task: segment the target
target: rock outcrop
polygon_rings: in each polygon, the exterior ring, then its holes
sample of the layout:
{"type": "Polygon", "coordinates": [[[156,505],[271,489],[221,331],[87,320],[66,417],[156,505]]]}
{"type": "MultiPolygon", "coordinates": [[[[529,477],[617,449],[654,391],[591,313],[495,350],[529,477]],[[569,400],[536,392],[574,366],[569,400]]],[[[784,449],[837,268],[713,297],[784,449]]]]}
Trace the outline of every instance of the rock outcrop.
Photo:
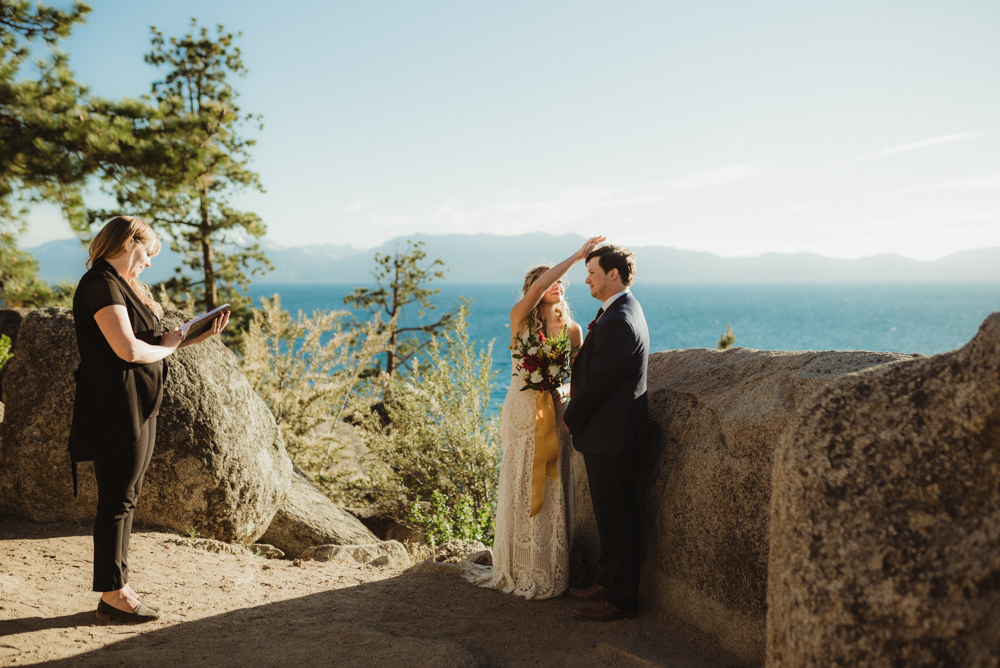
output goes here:
{"type": "Polygon", "coordinates": [[[767,652],[768,666],[996,666],[1000,660],[1000,460],[1000,313],[988,317],[971,343],[954,352],[885,366],[837,380],[809,399],[780,440],[774,459],[767,652]]]}
{"type": "Polygon", "coordinates": [[[32,309],[24,308],[0,308],[0,335],[6,335],[11,340],[12,344],[16,344],[19,329],[26,315],[32,311],[32,309]]]}
{"type": "Polygon", "coordinates": [[[286,556],[284,552],[269,544],[259,543],[255,543],[248,546],[248,550],[256,555],[269,559],[282,559],[286,556]]]}
{"type": "MultiPolygon", "coordinates": [[[[241,373],[235,356],[217,339],[176,351],[170,358],[153,460],[147,473],[137,511],[137,520],[186,532],[193,528],[205,537],[233,543],[250,544],[262,535],[291,488],[292,465],[272,415],[241,373]]],[[[0,428],[0,512],[35,521],[93,518],[97,490],[90,462],[79,466],[80,496],[73,497],[67,446],[75,388],[73,373],[79,361],[71,311],[50,307],[30,312],[21,324],[14,358],[9,362],[2,382],[7,414],[0,428]]],[[[180,313],[169,313],[164,323],[179,324],[183,319],[180,313]]]]}
{"type": "Polygon", "coordinates": [[[477,540],[466,541],[460,540],[449,540],[436,547],[430,559],[436,562],[458,564],[464,561],[478,565],[491,567],[493,563],[491,551],[481,542],[477,540]]]}
{"type": "MultiPolygon", "coordinates": [[[[354,516],[377,537],[382,540],[396,540],[404,544],[409,542],[422,543],[426,542],[426,535],[421,532],[414,530],[392,517],[381,513],[375,506],[367,507],[353,507],[344,509],[354,516]]],[[[429,510],[430,506],[429,502],[421,502],[424,507],[421,508],[425,512],[429,510]]]]}
{"type": "Polygon", "coordinates": [[[239,556],[254,556],[255,553],[247,547],[228,543],[212,539],[200,538],[193,538],[173,537],[165,540],[164,543],[174,545],[191,547],[212,553],[221,554],[229,554],[239,556]]]}
{"type": "MultiPolygon", "coordinates": [[[[844,352],[775,352],[740,349],[725,351],[697,349],[656,353],[650,357],[648,383],[653,439],[639,483],[643,533],[641,606],[660,609],[718,638],[723,647],[750,665],[760,665],[764,660],[768,557],[770,538],[769,514],[772,455],[780,434],[809,396],[834,378],[869,367],[914,357],[888,353],[844,352]]],[[[577,492],[573,566],[593,576],[597,569],[598,540],[582,457],[574,463],[577,492]]],[[[575,583],[588,580],[574,573],[575,583]]]]}
{"type": "Polygon", "coordinates": [[[351,545],[376,543],[380,540],[357,518],[334,504],[301,469],[294,465],[291,488],[289,492],[261,540],[275,546],[290,557],[300,557],[307,548],[320,545],[351,545]]]}
{"type": "MultiPolygon", "coordinates": [[[[0,308],[0,335],[5,335],[10,339],[12,348],[16,342],[19,329],[24,318],[31,310],[27,308],[0,308]]],[[[4,373],[8,365],[3,365],[0,369],[0,402],[3,402],[2,389],[2,381],[4,373]]],[[[0,421],[2,421],[2,413],[0,413],[0,421]]]]}
{"type": "Polygon", "coordinates": [[[394,540],[390,540],[373,544],[361,545],[323,545],[310,547],[301,554],[302,558],[320,561],[340,561],[372,565],[381,567],[408,568],[411,564],[408,553],[402,544],[394,540]]]}

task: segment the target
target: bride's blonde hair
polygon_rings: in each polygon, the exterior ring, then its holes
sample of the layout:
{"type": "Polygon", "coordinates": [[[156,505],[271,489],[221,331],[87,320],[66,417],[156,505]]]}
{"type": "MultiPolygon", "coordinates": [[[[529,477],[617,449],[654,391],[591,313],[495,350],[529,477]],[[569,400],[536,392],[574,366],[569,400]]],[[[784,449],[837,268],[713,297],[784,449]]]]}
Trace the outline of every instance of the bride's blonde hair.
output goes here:
{"type": "MultiPolygon", "coordinates": [[[[139,218],[131,216],[119,216],[110,220],[93,239],[88,249],[89,255],[86,265],[89,270],[100,259],[115,258],[126,252],[129,242],[133,241],[146,247],[151,258],[159,253],[161,246],[160,242],[150,226],[139,218]]],[[[163,308],[154,298],[148,286],[134,278],[125,280],[144,304],[160,318],[163,314],[163,308]]]]}
{"type": "MultiPolygon", "coordinates": [[[[549,265],[540,265],[529,270],[525,276],[524,283],[522,287],[521,295],[522,299],[527,293],[531,287],[551,266],[549,265]]],[[[529,330],[546,332],[546,324],[542,319],[540,313],[540,301],[531,311],[526,319],[529,330]]],[[[568,326],[572,321],[572,317],[569,305],[564,296],[562,300],[555,305],[554,310],[557,316],[568,326]]]]}

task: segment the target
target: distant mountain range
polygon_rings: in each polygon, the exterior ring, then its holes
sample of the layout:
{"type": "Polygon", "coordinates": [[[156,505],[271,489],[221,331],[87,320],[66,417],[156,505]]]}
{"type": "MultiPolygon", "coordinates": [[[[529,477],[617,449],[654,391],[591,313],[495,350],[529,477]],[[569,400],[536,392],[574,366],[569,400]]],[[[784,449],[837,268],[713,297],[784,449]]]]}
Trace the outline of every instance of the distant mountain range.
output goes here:
{"type": "MultiPolygon", "coordinates": [[[[961,252],[933,261],[916,261],[889,253],[847,261],[809,253],[782,254],[770,253],[752,257],[725,258],[709,253],[654,246],[633,247],[637,260],[637,280],[652,283],[686,283],[919,282],[1000,281],[1000,247],[961,252]]],[[[444,263],[448,283],[517,283],[532,265],[559,262],[584,243],[582,237],[570,234],[557,236],[538,233],[518,236],[474,235],[417,235],[396,238],[375,249],[360,249],[344,245],[321,245],[285,248],[266,242],[262,245],[276,270],[255,279],[263,283],[370,283],[376,251],[385,254],[404,247],[406,239],[423,240],[429,259],[440,258],[444,263]]],[[[52,282],[64,278],[75,282],[83,272],[86,251],[77,240],[58,240],[28,250],[39,260],[41,277],[52,282]]],[[[178,258],[166,249],[143,275],[144,281],[152,285],[173,275],[173,268],[179,265],[178,258]]]]}

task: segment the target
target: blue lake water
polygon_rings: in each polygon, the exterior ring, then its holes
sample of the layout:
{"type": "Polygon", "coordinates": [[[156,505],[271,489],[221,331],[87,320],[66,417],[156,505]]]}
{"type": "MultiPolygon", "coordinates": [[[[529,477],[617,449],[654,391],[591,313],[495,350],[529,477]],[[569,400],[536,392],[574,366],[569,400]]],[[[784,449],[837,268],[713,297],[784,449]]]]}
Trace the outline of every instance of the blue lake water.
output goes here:
{"type": "MultiPolygon", "coordinates": [[[[643,307],[649,328],[653,351],[714,346],[730,322],[739,346],[758,349],[791,350],[862,350],[933,354],[959,348],[975,335],[981,322],[991,313],[1000,310],[1000,283],[974,284],[847,284],[635,285],[633,292],[643,307]]],[[[470,298],[469,335],[480,346],[495,340],[493,354],[494,370],[499,372],[493,394],[494,401],[501,401],[510,379],[508,311],[518,297],[519,285],[467,284],[443,284],[434,300],[444,310],[457,304],[461,296],[470,298]]],[[[285,310],[311,312],[317,309],[344,309],[343,299],[355,286],[346,284],[257,284],[250,291],[255,298],[279,293],[285,310]]],[[[576,320],[585,324],[592,319],[599,305],[582,281],[570,283],[566,293],[576,320]]]]}

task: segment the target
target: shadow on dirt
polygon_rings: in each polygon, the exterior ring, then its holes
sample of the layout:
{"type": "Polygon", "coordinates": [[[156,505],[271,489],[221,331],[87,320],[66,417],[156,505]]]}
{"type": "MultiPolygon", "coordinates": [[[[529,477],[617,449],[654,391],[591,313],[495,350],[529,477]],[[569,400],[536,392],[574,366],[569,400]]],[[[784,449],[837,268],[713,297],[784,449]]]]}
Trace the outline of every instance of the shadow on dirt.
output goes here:
{"type": "MultiPolygon", "coordinates": [[[[449,571],[407,571],[394,578],[238,610],[172,626],[168,613],[140,634],[70,658],[35,665],[60,666],[123,665],[262,665],[313,664],[345,666],[636,666],[663,665],[705,668],[731,664],[718,650],[708,652],[705,637],[675,620],[651,613],[634,620],[600,624],[577,622],[569,615],[576,602],[565,598],[528,602],[510,595],[473,587],[449,571]]],[[[47,619],[29,618],[4,623],[6,636],[46,628],[88,627],[96,622],[91,611],[47,619]]]]}

